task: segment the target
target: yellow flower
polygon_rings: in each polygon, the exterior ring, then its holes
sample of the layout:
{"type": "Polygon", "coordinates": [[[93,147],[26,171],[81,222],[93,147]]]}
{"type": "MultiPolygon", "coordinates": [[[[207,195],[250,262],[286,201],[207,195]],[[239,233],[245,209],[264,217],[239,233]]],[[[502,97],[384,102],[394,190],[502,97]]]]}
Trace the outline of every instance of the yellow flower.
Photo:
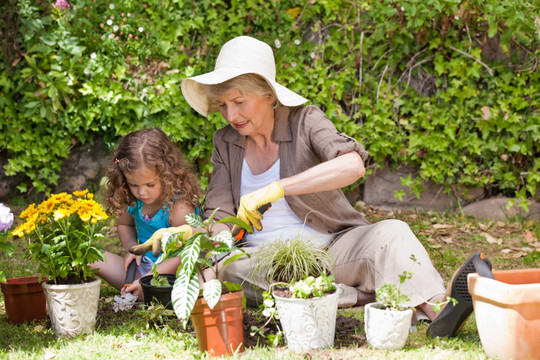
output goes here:
{"type": "Polygon", "coordinates": [[[32,204],[30,204],[25,210],[21,212],[20,217],[24,219],[25,219],[31,216],[37,212],[36,208],[34,203],[32,204]]]}
{"type": "Polygon", "coordinates": [[[67,215],[68,217],[68,212],[63,209],[59,209],[54,212],[54,220],[57,221],[66,217],[67,215]]]}
{"type": "Polygon", "coordinates": [[[80,218],[83,222],[87,222],[90,221],[91,217],[92,217],[90,213],[86,211],[79,211],[78,214],[80,218]]]}
{"type": "Polygon", "coordinates": [[[15,236],[19,236],[17,237],[22,238],[24,235],[25,224],[22,224],[17,227],[16,228],[12,233],[15,236]]]}
{"type": "MultiPolygon", "coordinates": [[[[88,189],[84,189],[86,190],[79,191],[75,191],[74,190],[73,195],[79,198],[81,198],[85,197],[88,193],[88,189]]],[[[93,194],[88,194],[91,195],[93,194]]]]}

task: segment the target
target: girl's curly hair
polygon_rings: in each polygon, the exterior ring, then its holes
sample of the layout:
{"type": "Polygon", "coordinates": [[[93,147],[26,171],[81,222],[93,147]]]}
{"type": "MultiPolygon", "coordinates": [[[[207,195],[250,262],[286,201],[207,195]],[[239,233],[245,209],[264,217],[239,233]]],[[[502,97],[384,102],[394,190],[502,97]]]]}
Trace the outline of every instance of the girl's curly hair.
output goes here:
{"type": "Polygon", "coordinates": [[[153,170],[160,180],[163,189],[162,196],[164,208],[171,207],[175,201],[182,201],[195,207],[197,206],[201,195],[201,191],[198,180],[191,165],[185,161],[179,148],[167,136],[163,131],[157,128],[152,128],[135,131],[125,136],[118,146],[108,171],[107,192],[105,203],[108,213],[118,216],[125,211],[127,206],[135,205],[135,199],[130,190],[124,174],[132,172],[143,167],[153,170]]]}

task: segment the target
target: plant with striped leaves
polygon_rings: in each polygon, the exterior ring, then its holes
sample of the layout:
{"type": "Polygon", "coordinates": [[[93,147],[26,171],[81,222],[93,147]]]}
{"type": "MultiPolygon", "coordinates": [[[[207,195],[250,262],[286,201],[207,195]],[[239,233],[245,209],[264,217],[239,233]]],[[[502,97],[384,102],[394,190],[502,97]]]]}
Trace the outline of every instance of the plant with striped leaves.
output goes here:
{"type": "Polygon", "coordinates": [[[171,296],[174,310],[178,318],[183,321],[185,327],[198,297],[202,295],[211,310],[218,302],[223,293],[243,290],[240,285],[218,280],[218,274],[219,270],[243,256],[248,256],[244,251],[236,246],[236,242],[231,232],[227,230],[223,230],[215,234],[212,228],[219,223],[235,224],[248,231],[249,227],[244,222],[234,217],[229,217],[216,221],[214,215],[218,209],[216,209],[208,219],[203,220],[201,216],[194,214],[187,214],[185,218],[188,225],[195,229],[205,229],[195,233],[184,241],[182,232],[165,232],[161,238],[161,245],[163,252],[157,262],[161,262],[167,258],[180,255],[181,264],[178,268],[171,296]],[[202,279],[202,289],[199,283],[202,279]]]}

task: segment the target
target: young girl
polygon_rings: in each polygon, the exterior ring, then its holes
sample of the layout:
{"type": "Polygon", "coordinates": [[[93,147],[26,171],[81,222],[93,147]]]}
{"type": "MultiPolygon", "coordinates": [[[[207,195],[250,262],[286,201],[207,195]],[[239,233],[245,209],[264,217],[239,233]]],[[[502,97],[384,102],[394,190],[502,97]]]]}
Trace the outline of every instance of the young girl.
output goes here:
{"type": "MultiPolygon", "coordinates": [[[[134,258],[138,266],[136,280],[148,273],[157,259],[150,250],[141,257],[128,253],[131,247],[146,242],[156,230],[168,227],[175,227],[185,224],[185,215],[194,212],[199,200],[200,192],[198,181],[191,168],[183,158],[180,151],[164,132],[156,128],[136,131],[127,135],[119,144],[108,173],[107,196],[105,202],[108,213],[118,217],[117,226],[119,240],[127,253],[124,257],[107,252],[105,253],[106,261],[93,263],[94,268],[99,268],[98,275],[122,292],[129,292],[141,298],[142,289],[137,280],[129,287],[123,288],[127,268],[134,258]]],[[[157,265],[158,273],[175,273],[180,263],[180,258],[171,258],[157,265]]]]}

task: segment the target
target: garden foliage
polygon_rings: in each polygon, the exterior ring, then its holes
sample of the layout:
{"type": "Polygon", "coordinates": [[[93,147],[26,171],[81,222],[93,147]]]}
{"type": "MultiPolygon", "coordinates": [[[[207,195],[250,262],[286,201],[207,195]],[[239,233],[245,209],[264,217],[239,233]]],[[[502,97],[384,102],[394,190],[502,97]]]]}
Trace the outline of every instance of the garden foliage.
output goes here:
{"type": "MultiPolygon", "coordinates": [[[[361,141],[371,153],[370,167],[384,167],[407,163],[417,169],[420,177],[446,186],[447,190],[456,193],[461,186],[484,187],[493,194],[517,195],[523,198],[537,198],[540,179],[540,70],[540,2],[523,0],[374,0],[356,1],[334,0],[228,0],[146,0],[71,0],[68,7],[53,7],[53,0],[7,0],[1,5],[2,51],[0,66],[0,151],[10,159],[4,167],[6,175],[25,174],[29,182],[20,186],[21,190],[49,191],[58,181],[59,168],[75,144],[92,142],[99,136],[112,146],[119,137],[145,126],[157,126],[181,144],[186,157],[196,164],[206,182],[212,166],[209,162],[212,133],[226,123],[218,114],[205,119],[193,111],[183,99],[179,85],[183,78],[212,70],[220,46],[233,37],[244,34],[256,37],[273,46],[278,68],[278,81],[322,107],[338,128],[361,141]]],[[[408,181],[414,192],[419,191],[418,181],[408,181]]]]}

